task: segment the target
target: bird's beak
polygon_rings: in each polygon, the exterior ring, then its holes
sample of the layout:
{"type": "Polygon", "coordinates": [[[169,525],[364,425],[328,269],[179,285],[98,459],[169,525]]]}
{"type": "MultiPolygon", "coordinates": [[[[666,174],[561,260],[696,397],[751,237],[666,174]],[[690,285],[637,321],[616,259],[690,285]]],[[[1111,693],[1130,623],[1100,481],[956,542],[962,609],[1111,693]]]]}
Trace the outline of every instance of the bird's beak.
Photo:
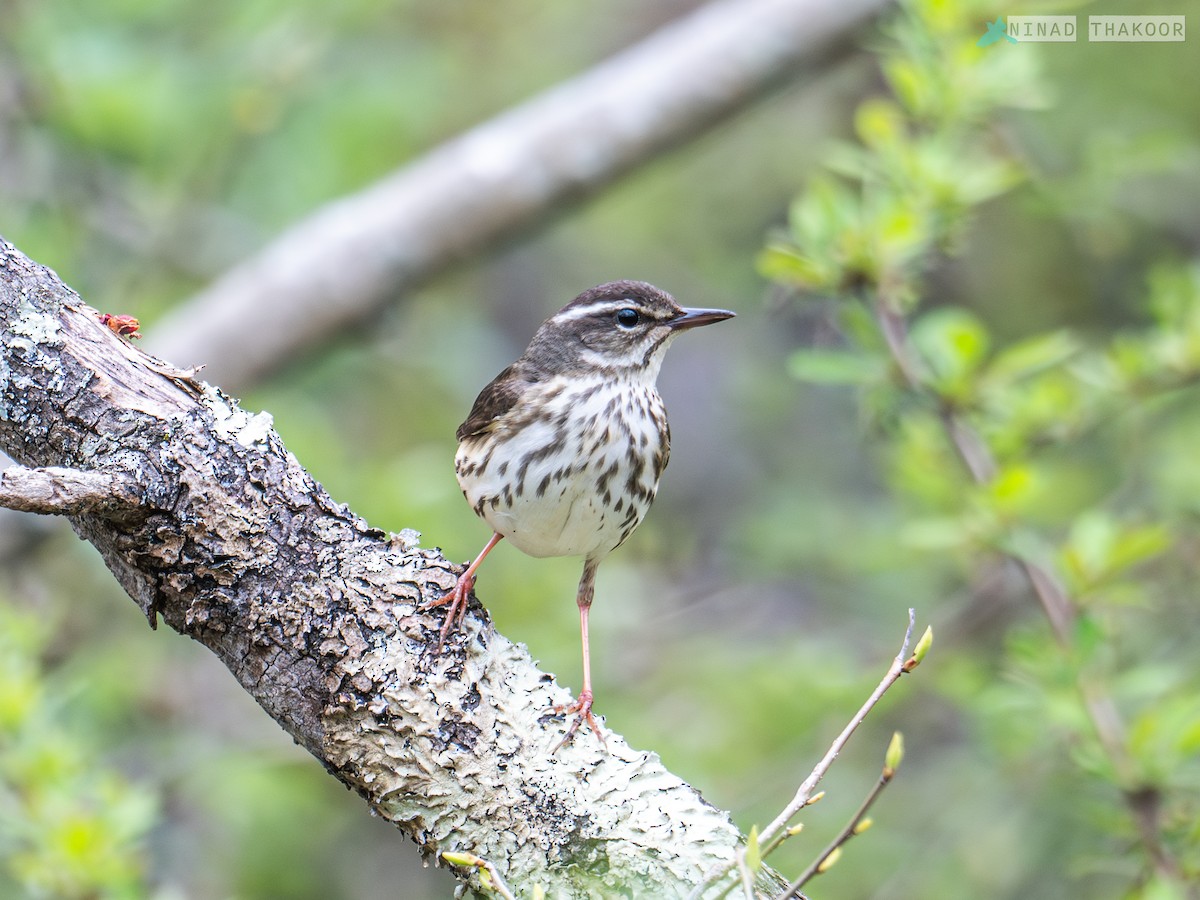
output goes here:
{"type": "Polygon", "coordinates": [[[734,317],[735,313],[731,311],[720,309],[684,308],[681,316],[666,324],[673,330],[684,330],[713,323],[734,317]]]}

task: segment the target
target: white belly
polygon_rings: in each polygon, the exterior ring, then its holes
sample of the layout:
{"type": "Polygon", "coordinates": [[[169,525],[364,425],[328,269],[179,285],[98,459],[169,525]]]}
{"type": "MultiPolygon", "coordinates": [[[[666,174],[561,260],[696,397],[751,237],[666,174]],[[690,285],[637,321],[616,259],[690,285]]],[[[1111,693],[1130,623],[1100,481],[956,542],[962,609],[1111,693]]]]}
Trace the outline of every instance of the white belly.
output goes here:
{"type": "Polygon", "coordinates": [[[563,390],[551,403],[548,415],[533,421],[518,408],[497,423],[496,431],[483,439],[497,441],[488,462],[471,471],[463,466],[465,453],[479,451],[465,440],[456,459],[460,485],[471,507],[495,530],[530,556],[585,556],[599,559],[623,542],[642,519],[656,491],[666,454],[665,437],[646,415],[649,408],[662,415],[661,401],[653,390],[615,385],[589,392],[589,384],[563,390]],[[555,420],[566,415],[565,429],[555,420]],[[563,442],[562,434],[573,435],[563,442]]]}

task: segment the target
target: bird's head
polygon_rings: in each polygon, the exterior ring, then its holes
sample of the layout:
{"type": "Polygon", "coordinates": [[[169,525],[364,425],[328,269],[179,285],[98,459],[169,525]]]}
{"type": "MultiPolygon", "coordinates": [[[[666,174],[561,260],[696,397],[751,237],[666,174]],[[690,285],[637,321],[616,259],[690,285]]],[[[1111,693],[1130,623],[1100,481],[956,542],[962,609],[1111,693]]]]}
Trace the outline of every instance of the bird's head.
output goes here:
{"type": "Polygon", "coordinates": [[[557,374],[580,374],[593,370],[616,378],[655,381],[667,345],[681,331],[730,318],[736,314],[728,310],[683,308],[669,294],[647,283],[638,281],[614,281],[586,290],[540,326],[526,352],[526,358],[542,370],[557,374]]]}

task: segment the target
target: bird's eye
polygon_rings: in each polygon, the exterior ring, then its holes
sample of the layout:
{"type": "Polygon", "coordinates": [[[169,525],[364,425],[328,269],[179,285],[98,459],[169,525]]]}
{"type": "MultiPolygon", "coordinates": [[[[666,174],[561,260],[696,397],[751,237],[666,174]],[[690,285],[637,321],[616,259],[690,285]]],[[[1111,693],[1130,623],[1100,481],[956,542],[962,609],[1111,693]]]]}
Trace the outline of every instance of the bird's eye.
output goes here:
{"type": "Polygon", "coordinates": [[[640,322],[640,316],[636,309],[628,308],[624,308],[615,313],[615,320],[618,326],[625,329],[632,329],[640,322]]]}

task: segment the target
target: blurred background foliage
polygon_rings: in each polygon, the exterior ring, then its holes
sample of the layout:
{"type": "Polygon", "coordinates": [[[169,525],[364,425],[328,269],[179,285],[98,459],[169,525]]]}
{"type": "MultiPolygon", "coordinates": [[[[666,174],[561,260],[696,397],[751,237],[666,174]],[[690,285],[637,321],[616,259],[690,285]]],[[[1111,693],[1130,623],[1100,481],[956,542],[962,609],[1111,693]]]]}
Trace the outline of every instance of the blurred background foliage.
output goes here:
{"type": "MultiPolygon", "coordinates": [[[[634,746],[653,749],[744,828],[768,822],[884,672],[913,605],[939,636],[926,665],[887,696],[825,781],[828,794],[771,864],[798,872],[859,804],[895,728],[906,733],[905,765],[873,813],[876,823],[810,891],[814,897],[1183,897],[1178,882],[1154,877],[1124,794],[1142,787],[1161,792],[1161,837],[1179,865],[1197,868],[1200,733],[1197,574],[1200,286],[1200,59],[1187,44],[973,44],[988,19],[1011,14],[1183,14],[1200,23],[1200,3],[1002,3],[913,0],[907,13],[863,37],[860,51],[648,167],[546,229],[402,298],[370,328],[340,336],[242,397],[247,408],[269,410],[290,449],[339,498],[381,528],[414,527],[455,560],[472,557],[487,536],[453,482],[453,432],[479,388],[519,352],[539,321],[583,288],[616,277],[647,278],[692,305],[732,306],[738,320],[675,346],[660,381],[673,424],[673,460],[650,518],[600,574],[592,632],[599,710],[634,746]],[[1031,558],[1056,573],[1081,611],[1063,648],[1007,557],[1031,558]],[[1116,771],[1080,710],[1079,674],[1098,680],[1124,720],[1133,772],[1116,771]],[[973,486],[945,438],[945,408],[969,422],[997,459],[997,477],[973,486]],[[922,377],[906,388],[871,316],[871,296],[889,290],[922,377]]],[[[300,217],[529,95],[587,67],[690,8],[691,3],[287,2],[7,2],[0,9],[0,233],[65,278],[93,307],[140,316],[144,326],[300,217]]],[[[203,651],[173,633],[151,633],[87,546],[59,527],[5,549],[0,620],[0,896],[354,898],[447,896],[453,886],[293,745],[203,651]]],[[[500,546],[478,585],[497,624],[567,684],[578,687],[574,560],[533,560],[500,546]]]]}

